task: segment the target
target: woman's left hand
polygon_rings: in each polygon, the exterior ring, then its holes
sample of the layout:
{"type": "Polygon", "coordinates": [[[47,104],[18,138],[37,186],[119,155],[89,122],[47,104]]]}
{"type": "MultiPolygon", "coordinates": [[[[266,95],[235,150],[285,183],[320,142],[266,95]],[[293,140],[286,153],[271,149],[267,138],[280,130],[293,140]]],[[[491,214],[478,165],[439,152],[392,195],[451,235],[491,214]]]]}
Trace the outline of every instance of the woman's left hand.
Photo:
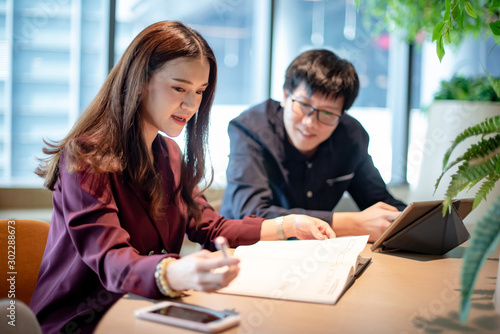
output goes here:
{"type": "Polygon", "coordinates": [[[292,214],[283,217],[283,226],[286,238],[295,237],[299,239],[317,239],[321,240],[331,238],[335,238],[336,236],[333,230],[329,224],[322,220],[306,215],[292,214]]]}
{"type": "MultiPolygon", "coordinates": [[[[299,239],[317,239],[322,240],[336,237],[336,236],[330,225],[324,221],[310,216],[298,214],[292,214],[283,217],[282,228],[286,238],[295,237],[299,239]]],[[[264,220],[261,231],[261,240],[274,240],[278,239],[278,228],[276,219],[264,220]]]]}

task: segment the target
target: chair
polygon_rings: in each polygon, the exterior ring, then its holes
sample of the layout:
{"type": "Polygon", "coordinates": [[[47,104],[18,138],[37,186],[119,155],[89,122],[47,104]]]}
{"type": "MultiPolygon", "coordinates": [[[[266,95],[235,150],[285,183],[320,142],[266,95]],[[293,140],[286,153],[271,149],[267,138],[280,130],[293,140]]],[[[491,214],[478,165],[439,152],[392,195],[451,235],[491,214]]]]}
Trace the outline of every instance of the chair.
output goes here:
{"type": "Polygon", "coordinates": [[[20,300],[8,299],[0,299],[0,316],[2,320],[0,323],[0,333],[5,334],[42,334],[42,330],[34,313],[29,307],[20,300]]]}
{"type": "Polygon", "coordinates": [[[36,220],[23,220],[13,219],[11,220],[0,220],[0,254],[2,254],[2,259],[0,259],[0,298],[17,299],[29,305],[33,293],[36,286],[39,270],[44,252],[50,225],[49,223],[36,220]]]}

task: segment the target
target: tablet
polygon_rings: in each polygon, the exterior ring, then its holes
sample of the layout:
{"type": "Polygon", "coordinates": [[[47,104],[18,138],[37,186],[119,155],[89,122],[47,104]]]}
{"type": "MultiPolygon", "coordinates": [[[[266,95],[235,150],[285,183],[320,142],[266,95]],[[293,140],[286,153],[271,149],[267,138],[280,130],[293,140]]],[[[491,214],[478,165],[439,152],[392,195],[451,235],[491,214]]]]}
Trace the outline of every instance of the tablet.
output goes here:
{"type": "MultiPolygon", "coordinates": [[[[382,247],[384,242],[416,222],[422,217],[441,206],[443,202],[442,200],[437,200],[435,201],[431,201],[413,202],[408,205],[400,215],[373,244],[371,247],[372,251],[382,247]]],[[[472,211],[473,199],[462,199],[460,200],[454,200],[452,204],[457,211],[461,219],[463,219],[472,211]]]]}

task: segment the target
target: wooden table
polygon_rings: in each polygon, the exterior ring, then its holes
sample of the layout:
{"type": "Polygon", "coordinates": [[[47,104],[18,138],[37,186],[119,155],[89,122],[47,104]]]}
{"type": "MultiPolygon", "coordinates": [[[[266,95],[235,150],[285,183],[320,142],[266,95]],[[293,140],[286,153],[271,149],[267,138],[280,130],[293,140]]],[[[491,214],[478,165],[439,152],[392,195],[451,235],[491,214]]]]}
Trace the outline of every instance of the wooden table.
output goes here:
{"type": "MultiPolygon", "coordinates": [[[[492,298],[494,293],[498,264],[498,251],[488,258],[482,270],[473,294],[471,311],[467,323],[461,324],[459,320],[460,284],[459,280],[464,246],[458,247],[444,256],[434,256],[404,253],[377,253],[371,252],[368,245],[361,255],[373,257],[372,263],[363,274],[335,305],[316,304],[220,294],[189,291],[188,295],[176,301],[205,306],[218,310],[234,308],[241,316],[241,325],[223,332],[226,333],[383,333],[407,334],[412,333],[500,333],[500,316],[494,309],[492,298]]],[[[155,301],[127,294],[107,312],[96,329],[96,333],[192,333],[191,331],[134,318],[134,310],[151,304],[155,301]]]]}

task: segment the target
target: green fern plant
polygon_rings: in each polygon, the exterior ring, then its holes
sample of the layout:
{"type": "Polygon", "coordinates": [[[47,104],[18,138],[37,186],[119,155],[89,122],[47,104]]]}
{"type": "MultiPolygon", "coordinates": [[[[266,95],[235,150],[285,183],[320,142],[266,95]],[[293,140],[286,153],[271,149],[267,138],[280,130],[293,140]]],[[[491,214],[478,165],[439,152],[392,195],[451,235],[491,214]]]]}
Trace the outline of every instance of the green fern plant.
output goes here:
{"type": "MultiPolygon", "coordinates": [[[[486,199],[486,195],[490,192],[500,178],[500,115],[486,120],[479,124],[468,128],[458,135],[445,155],[443,163],[443,172],[436,182],[436,189],[441,180],[442,176],[454,166],[459,165],[457,172],[453,174],[445,195],[443,214],[451,208],[452,199],[461,191],[472,187],[482,181],[484,182],[475,194],[473,208],[486,199]],[[461,156],[450,163],[449,159],[454,149],[466,139],[472,137],[480,137],[477,143],[473,145],[461,156]]],[[[476,224],[469,246],[465,250],[461,275],[461,308],[460,319],[464,324],[467,320],[471,303],[470,299],[480,270],[483,265],[488,254],[492,252],[500,241],[500,196],[493,203],[490,209],[476,224]]],[[[436,44],[436,49],[438,57],[441,61],[445,53],[444,45],[453,43],[450,33],[454,31],[467,32],[464,22],[478,18],[477,13],[487,16],[482,21],[487,31],[491,32],[496,42],[500,46],[500,0],[481,1],[453,0],[446,0],[443,20],[435,26],[432,37],[436,44]]],[[[489,81],[496,94],[500,98],[500,80],[486,73],[489,81]]]]}
{"type": "MultiPolygon", "coordinates": [[[[468,128],[458,135],[446,153],[443,162],[443,171],[436,183],[435,188],[437,188],[444,174],[458,164],[458,169],[452,176],[446,192],[443,207],[443,215],[450,209],[453,199],[462,191],[484,181],[474,197],[473,209],[478,206],[486,197],[500,178],[500,115],[486,120],[479,124],[468,128]],[[451,155],[455,148],[466,139],[472,137],[480,137],[479,141],[471,146],[459,157],[453,161],[449,161],[451,155]]],[[[470,244],[465,251],[461,277],[461,321],[466,322],[470,308],[470,298],[480,270],[488,254],[493,250],[500,240],[500,196],[493,204],[491,208],[480,220],[476,225],[470,244]]]]}
{"type": "MultiPolygon", "coordinates": [[[[492,36],[500,47],[500,0],[354,0],[360,10],[368,14],[364,22],[367,30],[376,34],[387,29],[395,29],[404,33],[408,42],[415,43],[420,35],[429,36],[436,44],[436,52],[440,62],[445,54],[445,47],[458,46],[465,35],[482,36],[492,36]]],[[[466,130],[456,138],[444,159],[443,174],[458,164],[458,170],[452,177],[446,194],[444,215],[449,208],[453,198],[461,191],[484,181],[475,197],[474,208],[482,201],[500,178],[500,129],[500,119],[496,116],[466,130]],[[478,142],[470,147],[468,151],[456,160],[448,162],[455,147],[469,137],[479,137],[478,142]]],[[[492,204],[491,208],[477,224],[470,242],[470,246],[466,248],[462,270],[461,319],[464,323],[467,318],[470,306],[470,297],[479,271],[488,253],[500,240],[500,197],[492,204]]],[[[500,98],[500,78],[494,78],[486,74],[496,94],[500,98]]],[[[436,184],[436,188],[441,180],[442,174],[436,184]]]]}
{"type": "Polygon", "coordinates": [[[477,125],[468,128],[458,135],[446,153],[443,162],[443,171],[436,183],[435,189],[438,186],[444,174],[454,166],[460,164],[456,173],[452,175],[451,181],[447,189],[443,206],[444,213],[451,208],[452,201],[459,193],[467,188],[471,188],[479,182],[485,179],[485,181],[475,196],[474,200],[473,209],[482,201],[491,190],[500,176],[500,116],[496,116],[488,119],[477,125]],[[481,140],[472,146],[462,155],[452,162],[448,161],[454,149],[467,138],[481,136],[481,140]],[[492,137],[484,137],[488,135],[492,137]]]}

